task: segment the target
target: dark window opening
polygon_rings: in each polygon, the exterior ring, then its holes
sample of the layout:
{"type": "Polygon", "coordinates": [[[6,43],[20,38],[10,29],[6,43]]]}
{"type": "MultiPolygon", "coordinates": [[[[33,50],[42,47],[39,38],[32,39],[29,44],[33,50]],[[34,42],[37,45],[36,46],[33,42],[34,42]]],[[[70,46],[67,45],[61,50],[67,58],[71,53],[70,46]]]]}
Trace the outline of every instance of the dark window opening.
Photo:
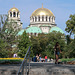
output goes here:
{"type": "Polygon", "coordinates": [[[34,23],[34,19],[33,17],[33,21],[34,23]]]}
{"type": "Polygon", "coordinates": [[[10,17],[12,17],[12,12],[10,12],[10,17]]]}
{"type": "Polygon", "coordinates": [[[47,18],[46,16],[46,20],[47,22],[47,18]]]}
{"type": "Polygon", "coordinates": [[[39,20],[40,22],[40,18],[39,16],[39,20]]]}
{"type": "Polygon", "coordinates": [[[35,17],[35,23],[37,21],[37,17],[35,17]]]}
{"type": "Polygon", "coordinates": [[[31,33],[31,37],[32,35],[34,33],[31,33]]]}
{"type": "Polygon", "coordinates": [[[18,18],[19,13],[18,11],[17,16],[18,18]]]}
{"type": "Polygon", "coordinates": [[[44,21],[44,16],[42,16],[42,21],[44,21]]]}
{"type": "Polygon", "coordinates": [[[36,36],[36,33],[33,34],[36,36]]]}
{"type": "Polygon", "coordinates": [[[16,13],[14,11],[13,13],[13,17],[16,17],[16,13]]]}

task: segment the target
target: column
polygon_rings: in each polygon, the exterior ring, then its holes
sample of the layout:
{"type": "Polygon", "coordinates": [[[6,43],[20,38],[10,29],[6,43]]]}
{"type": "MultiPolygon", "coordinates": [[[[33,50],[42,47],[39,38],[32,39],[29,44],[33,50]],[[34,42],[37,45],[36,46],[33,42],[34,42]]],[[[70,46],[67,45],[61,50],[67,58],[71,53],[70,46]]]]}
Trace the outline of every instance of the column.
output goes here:
{"type": "Polygon", "coordinates": [[[17,17],[17,11],[16,13],[16,19],[17,17]]]}
{"type": "Polygon", "coordinates": [[[12,13],[12,18],[13,16],[13,11],[12,13]]]}
{"type": "Polygon", "coordinates": [[[9,16],[10,19],[10,12],[8,12],[9,16]]]}
{"type": "Polygon", "coordinates": [[[38,21],[38,15],[37,17],[37,23],[38,21]]]}
{"type": "Polygon", "coordinates": [[[52,15],[50,19],[50,20],[52,24],[52,15]]]}
{"type": "Polygon", "coordinates": [[[20,11],[18,14],[18,18],[20,19],[20,11]]]}
{"type": "Polygon", "coordinates": [[[42,16],[40,16],[40,21],[42,21],[42,16]]]}
{"type": "Polygon", "coordinates": [[[49,17],[48,15],[47,20],[49,23],[49,17]]]}
{"type": "Polygon", "coordinates": [[[44,16],[44,21],[46,21],[46,16],[44,16]]]}

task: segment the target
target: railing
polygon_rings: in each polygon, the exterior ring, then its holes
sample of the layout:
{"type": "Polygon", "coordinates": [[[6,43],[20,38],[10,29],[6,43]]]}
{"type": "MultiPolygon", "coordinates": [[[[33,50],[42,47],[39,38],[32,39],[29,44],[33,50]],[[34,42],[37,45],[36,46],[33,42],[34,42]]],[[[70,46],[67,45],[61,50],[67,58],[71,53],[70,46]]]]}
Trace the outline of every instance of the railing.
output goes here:
{"type": "Polygon", "coordinates": [[[18,69],[17,75],[28,75],[29,73],[30,67],[30,47],[29,47],[27,52],[21,65],[19,71],[18,69]],[[28,60],[29,62],[29,63],[27,62],[28,60]],[[28,65],[26,64],[28,63],[28,65]]]}

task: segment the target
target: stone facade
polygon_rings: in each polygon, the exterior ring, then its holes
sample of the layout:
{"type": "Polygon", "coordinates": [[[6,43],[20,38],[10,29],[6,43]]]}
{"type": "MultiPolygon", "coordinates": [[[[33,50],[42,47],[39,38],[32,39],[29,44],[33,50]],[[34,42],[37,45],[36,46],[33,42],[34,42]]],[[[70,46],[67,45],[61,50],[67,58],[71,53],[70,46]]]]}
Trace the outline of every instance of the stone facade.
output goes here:
{"type": "Polygon", "coordinates": [[[14,30],[20,29],[21,31],[22,27],[22,24],[20,20],[20,11],[16,8],[15,7],[11,8],[8,12],[8,22],[12,22],[13,24],[13,26],[11,26],[15,29],[14,30]],[[17,23],[17,27],[16,25],[17,23]]]}

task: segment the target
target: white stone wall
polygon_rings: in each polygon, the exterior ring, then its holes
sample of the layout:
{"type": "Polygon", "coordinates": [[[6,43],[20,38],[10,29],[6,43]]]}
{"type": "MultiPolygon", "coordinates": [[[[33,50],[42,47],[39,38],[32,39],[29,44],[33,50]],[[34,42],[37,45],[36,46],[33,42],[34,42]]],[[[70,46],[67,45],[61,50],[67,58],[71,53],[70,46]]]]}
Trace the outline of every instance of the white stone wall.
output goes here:
{"type": "Polygon", "coordinates": [[[40,27],[43,33],[49,33],[50,27],[40,27]]]}

